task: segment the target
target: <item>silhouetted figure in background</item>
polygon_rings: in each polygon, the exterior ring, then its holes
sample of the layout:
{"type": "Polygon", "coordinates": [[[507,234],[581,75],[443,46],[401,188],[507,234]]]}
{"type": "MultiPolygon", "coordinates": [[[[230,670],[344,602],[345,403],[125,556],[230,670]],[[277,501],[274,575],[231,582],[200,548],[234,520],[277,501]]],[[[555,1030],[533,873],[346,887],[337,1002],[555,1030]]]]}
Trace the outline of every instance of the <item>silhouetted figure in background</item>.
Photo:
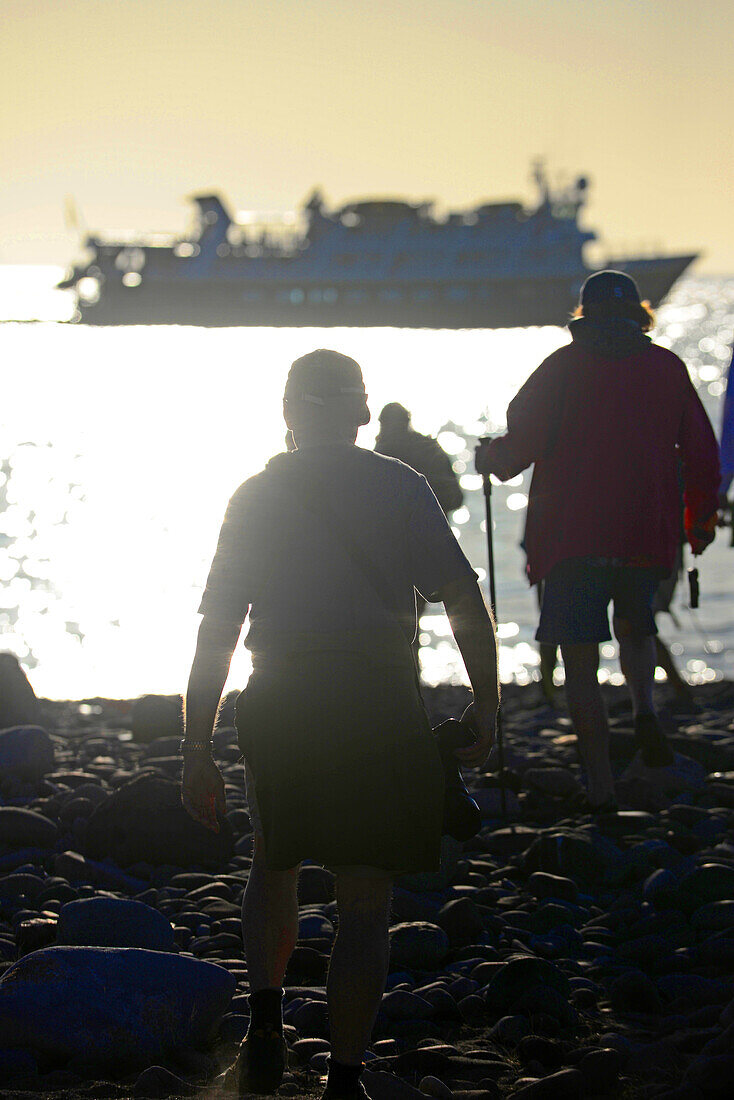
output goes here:
{"type": "Polygon", "coordinates": [[[15,654],[8,652],[0,652],[0,729],[20,725],[34,725],[40,721],[41,711],[39,702],[23,668],[15,654]]]}
{"type": "Polygon", "coordinates": [[[247,765],[248,799],[254,834],[253,858],[243,905],[243,934],[251,994],[251,1019],[234,1068],[240,1092],[274,1092],[285,1067],[281,1004],[285,971],[298,936],[297,878],[299,862],[307,856],[334,869],[339,921],[328,972],[327,991],[332,1053],[325,1097],[360,1097],[362,1062],[385,985],[389,955],[389,918],[393,875],[438,869],[445,776],[418,688],[410,645],[415,629],[414,590],[443,601],[474,691],[475,744],[455,753],[464,766],[483,764],[493,741],[498,695],[495,637],[475,576],[424,479],[408,467],[355,446],[358,427],[370,421],[361,371],[354,359],[322,349],[295,361],[287,379],[283,412],[298,449],[274,457],[263,472],[245,482],[230,500],[200,609],[203,616],[187,695],[182,796],[189,813],[213,829],[224,806],[224,783],[209,751],[212,726],[242,622],[251,615],[246,644],[252,652],[254,673],[237,703],[237,726],[247,765]],[[377,573],[393,596],[391,604],[381,594],[377,573]]]}
{"type": "Polygon", "coordinates": [[[442,509],[447,516],[463,505],[463,493],[450,458],[434,438],[416,431],[412,428],[410,412],[397,402],[386,404],[379,415],[380,431],[375,442],[375,451],[386,456],[396,458],[410,466],[426,478],[442,509]]]}
{"type": "Polygon", "coordinates": [[[636,741],[646,765],[663,767],[674,759],[657,720],[653,700],[656,631],[651,604],[660,579],[672,569],[679,544],[680,504],[679,457],[682,461],[686,535],[695,554],[701,553],[714,537],[719,476],[718,450],[711,426],[682,361],[669,350],[652,344],[646,334],[654,322],[632,279],[623,273],[603,270],[585,280],[576,319],[570,323],[572,342],[549,356],[531,376],[507,409],[507,434],[477,447],[477,470],[507,480],[534,463],[526,527],[529,582],[545,581],[537,641],[561,646],[566,676],[566,696],[586,770],[590,808],[614,805],[614,784],[609,755],[609,728],[598,681],[599,643],[610,639],[607,607],[614,600],[614,629],[619,643],[620,663],[632,697],[636,741]]]}
{"type": "MultiPolygon", "coordinates": [[[[447,517],[463,504],[463,493],[450,458],[435,438],[415,431],[412,426],[410,413],[401,403],[393,402],[386,404],[379,415],[380,431],[375,442],[375,451],[386,456],[399,459],[424,476],[447,517]]],[[[420,646],[420,621],[426,602],[418,593],[416,599],[418,628],[414,644],[414,651],[417,659],[420,646]]]]}

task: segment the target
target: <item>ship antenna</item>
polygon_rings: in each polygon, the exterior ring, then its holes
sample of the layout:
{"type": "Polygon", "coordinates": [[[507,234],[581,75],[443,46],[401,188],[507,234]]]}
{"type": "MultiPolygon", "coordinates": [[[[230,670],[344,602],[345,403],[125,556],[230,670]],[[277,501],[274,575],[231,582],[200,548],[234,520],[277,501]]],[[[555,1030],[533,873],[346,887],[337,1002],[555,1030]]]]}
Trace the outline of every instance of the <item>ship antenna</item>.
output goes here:
{"type": "Polygon", "coordinates": [[[550,197],[547,177],[545,167],[545,157],[538,157],[533,161],[532,170],[532,177],[539,190],[541,199],[541,205],[548,204],[550,197]]]}
{"type": "Polygon", "coordinates": [[[75,199],[72,195],[66,194],[64,201],[64,224],[67,231],[75,231],[81,243],[87,235],[87,228],[85,220],[78,207],[75,199]]]}

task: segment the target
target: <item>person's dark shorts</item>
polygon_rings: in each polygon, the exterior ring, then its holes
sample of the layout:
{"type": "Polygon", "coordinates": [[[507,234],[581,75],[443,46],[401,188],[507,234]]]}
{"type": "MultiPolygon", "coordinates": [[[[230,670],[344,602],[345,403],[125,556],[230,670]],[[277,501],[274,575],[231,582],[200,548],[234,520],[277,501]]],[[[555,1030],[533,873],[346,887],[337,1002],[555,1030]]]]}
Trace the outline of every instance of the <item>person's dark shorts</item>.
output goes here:
{"type": "Polygon", "coordinates": [[[615,559],[576,558],[565,560],[554,566],[544,581],[540,622],[535,638],[538,642],[553,644],[576,644],[605,642],[611,639],[608,616],[608,604],[613,601],[615,617],[630,623],[634,633],[642,636],[655,635],[657,631],[651,607],[661,575],[658,569],[632,566],[615,559]]]}

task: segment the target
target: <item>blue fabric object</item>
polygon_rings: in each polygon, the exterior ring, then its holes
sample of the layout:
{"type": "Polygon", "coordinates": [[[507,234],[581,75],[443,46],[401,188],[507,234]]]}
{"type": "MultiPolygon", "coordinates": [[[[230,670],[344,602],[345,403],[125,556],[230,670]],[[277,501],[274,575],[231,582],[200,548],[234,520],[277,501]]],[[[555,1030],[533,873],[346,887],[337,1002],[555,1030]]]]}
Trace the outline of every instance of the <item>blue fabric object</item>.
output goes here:
{"type": "Polygon", "coordinates": [[[154,1064],[165,1059],[173,1051],[203,1046],[214,1033],[232,998],[236,985],[235,978],[220,966],[190,957],[132,948],[96,948],[55,946],[36,951],[22,958],[0,978],[0,1046],[61,1058],[80,1056],[95,1063],[127,1068],[154,1064]]]}
{"type": "Polygon", "coordinates": [[[660,578],[660,570],[631,566],[603,559],[573,558],[557,563],[544,581],[540,621],[536,636],[539,642],[554,644],[597,643],[611,639],[607,614],[608,604],[614,600],[614,615],[631,622],[642,635],[655,635],[657,631],[651,607],[660,578]]]}

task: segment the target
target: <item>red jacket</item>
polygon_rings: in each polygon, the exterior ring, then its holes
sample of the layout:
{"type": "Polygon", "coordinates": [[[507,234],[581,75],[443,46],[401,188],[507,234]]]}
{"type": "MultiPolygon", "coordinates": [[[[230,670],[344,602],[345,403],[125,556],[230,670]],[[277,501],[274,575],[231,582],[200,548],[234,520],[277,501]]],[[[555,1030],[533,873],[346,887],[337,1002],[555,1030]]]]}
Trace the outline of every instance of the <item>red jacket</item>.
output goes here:
{"type": "Polygon", "coordinates": [[[683,363],[673,352],[651,343],[636,326],[624,321],[601,327],[584,319],[571,323],[573,342],[550,355],[529,378],[507,409],[507,434],[486,445],[480,468],[506,481],[535,462],[529,497],[526,536],[529,581],[536,584],[560,560],[582,556],[612,557],[672,570],[680,535],[680,474],[682,470],[686,531],[705,521],[716,511],[719,480],[718,447],[709,421],[683,363]]]}

